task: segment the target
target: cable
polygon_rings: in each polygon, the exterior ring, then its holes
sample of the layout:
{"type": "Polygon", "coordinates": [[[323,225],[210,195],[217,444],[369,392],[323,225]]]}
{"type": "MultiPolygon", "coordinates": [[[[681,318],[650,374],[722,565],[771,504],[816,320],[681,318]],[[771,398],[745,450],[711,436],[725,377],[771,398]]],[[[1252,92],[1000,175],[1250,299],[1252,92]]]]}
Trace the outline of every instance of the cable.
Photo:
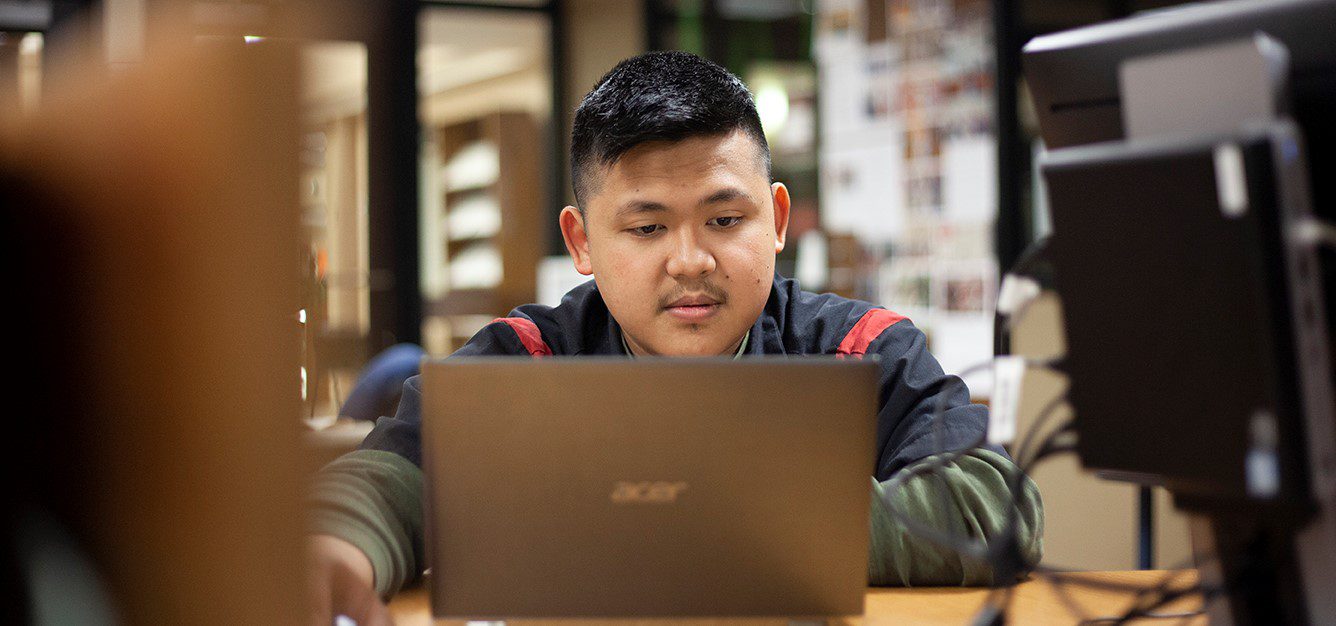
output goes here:
{"type": "MultiPolygon", "coordinates": [[[[1169,590],[1179,571],[1172,571],[1152,587],[1121,585],[1064,576],[1064,572],[1036,564],[1028,564],[1051,584],[1059,598],[1083,624],[1120,623],[1133,618],[1167,619],[1192,617],[1203,612],[1216,590],[1203,589],[1200,584],[1184,590],[1169,590]],[[1133,606],[1121,616],[1088,618],[1068,592],[1067,584],[1112,588],[1134,592],[1133,606]],[[1203,608],[1197,612],[1171,613],[1152,613],[1157,608],[1191,593],[1203,593],[1203,608]]],[[[1003,541],[1017,542],[1018,520],[1022,481],[1040,461],[1056,455],[1076,451],[1072,421],[1046,432],[1047,425],[1067,398],[1063,394],[1049,401],[1014,450],[1018,471],[1007,479],[1011,502],[1003,541]]],[[[1040,289],[1053,285],[1052,267],[1047,255],[1049,242],[1046,238],[1032,243],[1004,279],[1004,287],[1011,287],[1005,301],[1000,293],[994,320],[996,355],[1010,353],[1010,335],[1040,289]]],[[[1014,581],[1007,581],[1004,587],[996,587],[994,593],[990,593],[974,623],[1001,623],[1014,590],[1014,581]]],[[[1306,223],[1297,235],[1317,244],[1332,245],[1336,240],[1336,229],[1326,224],[1306,223]]],[[[999,571],[997,559],[1006,555],[986,549],[995,572],[999,571]]],[[[1193,565],[1192,560],[1174,570],[1193,565]]]]}
{"type": "Polygon", "coordinates": [[[1155,609],[1166,605],[1180,598],[1195,594],[1202,594],[1202,608],[1188,613],[1195,614],[1204,613],[1211,600],[1223,590],[1203,587],[1199,582],[1184,589],[1169,591],[1168,587],[1173,580],[1175,572],[1169,572],[1158,586],[1146,593],[1159,593],[1159,598],[1147,605],[1135,604],[1113,622],[1119,624],[1135,618],[1158,618],[1162,616],[1166,618],[1181,617],[1184,615],[1155,613],[1155,609]]]}
{"type": "Polygon", "coordinates": [[[1105,616],[1084,620],[1079,624],[1101,624],[1106,623],[1123,624],[1132,619],[1184,619],[1204,614],[1214,593],[1196,586],[1187,589],[1162,592],[1159,599],[1145,606],[1139,604],[1135,605],[1119,616],[1105,616]],[[1202,594],[1203,600],[1202,608],[1191,611],[1164,613],[1155,612],[1156,608],[1163,606],[1183,597],[1189,596],[1198,593],[1202,594]]]}
{"type": "Polygon", "coordinates": [[[1166,570],[1166,575],[1159,581],[1148,587],[1141,584],[1135,584],[1088,578],[1084,576],[1088,571],[1049,566],[1040,566],[1035,569],[1040,575],[1062,579],[1065,584],[1074,585],[1112,591],[1124,591],[1139,595],[1154,592],[1170,584],[1189,567],[1194,563],[1191,558],[1175,565],[1172,569],[1166,570]]]}
{"type": "Polygon", "coordinates": [[[1105,617],[1089,618],[1081,620],[1078,624],[1082,625],[1112,623],[1117,624],[1122,623],[1129,619],[1185,619],[1205,614],[1205,609],[1200,610],[1172,613],[1144,613],[1135,615],[1130,618],[1116,617],[1105,617]]]}
{"type": "MultiPolygon", "coordinates": [[[[1008,512],[1007,531],[1003,536],[1011,539],[1011,549],[1015,550],[1019,541],[1018,536],[1018,520],[1022,478],[1029,475],[1029,471],[1037,462],[1045,457],[1056,453],[1057,448],[1052,447],[1052,442],[1070,431],[1070,422],[1052,431],[1039,445],[1039,451],[1026,458],[1031,446],[1032,438],[1037,437],[1050,418],[1057,413],[1058,408],[1064,405],[1065,395],[1060,395],[1050,400],[1041,411],[1035,422],[1018,445],[1016,449],[1017,472],[1007,478],[1010,499],[1012,505],[1008,512]]],[[[1001,580],[1005,588],[1003,599],[1003,611],[1010,605],[1015,585],[1014,580],[1001,580]]],[[[1061,593],[1061,599],[1074,605],[1063,589],[1061,593]]],[[[1031,569],[1037,567],[1038,563],[1022,563],[1022,568],[1027,567],[1031,569]]],[[[1012,557],[1014,561],[1020,561],[1020,555],[1013,552],[1012,557]]],[[[1074,450],[1074,446],[1066,446],[1066,449],[1074,450]]],[[[995,584],[1000,579],[995,576],[995,584]]]]}
{"type": "MultiPolygon", "coordinates": [[[[1131,608],[1119,615],[1092,617],[1088,616],[1067,591],[1066,585],[1071,584],[1089,583],[1095,581],[1069,580],[1065,577],[1049,575],[1044,578],[1053,588],[1068,611],[1078,619],[1078,624],[1096,624],[1111,623],[1120,624],[1131,619],[1164,619],[1187,618],[1205,613],[1214,592],[1195,585],[1185,589],[1170,591],[1157,591],[1158,587],[1145,587],[1123,588],[1118,590],[1136,591],[1131,608]],[[1203,599],[1202,608],[1192,611],[1169,613],[1158,613],[1153,610],[1178,599],[1201,592],[1203,599]],[[1158,598],[1146,605],[1141,599],[1146,593],[1158,592],[1158,598]]],[[[1103,587],[1097,584],[1090,586],[1103,587]]]]}
{"type": "MultiPolygon", "coordinates": [[[[1026,434],[1016,446],[1016,462],[1023,472],[1033,465],[1038,459],[1037,454],[1029,454],[1033,438],[1038,437],[1048,422],[1064,404],[1067,398],[1064,394],[1051,399],[1041,410],[1034,423],[1026,434]]],[[[1060,427],[1053,429],[1039,445],[1041,449],[1057,437],[1071,432],[1073,422],[1069,421],[1060,427]]]]}
{"type": "MultiPolygon", "coordinates": [[[[883,499],[883,503],[891,517],[909,530],[911,534],[924,538],[940,546],[977,560],[988,560],[987,547],[964,537],[957,537],[921,523],[895,506],[893,496],[912,477],[937,471],[984,442],[987,434],[982,434],[968,445],[957,451],[941,451],[944,446],[940,429],[942,416],[945,411],[945,399],[948,394],[944,384],[938,394],[930,420],[933,448],[939,452],[922,463],[909,466],[895,473],[887,483],[883,499]]],[[[963,376],[980,371],[992,365],[992,360],[965,368],[958,378],[948,379],[947,385],[958,382],[963,385],[963,376]]]]}
{"type": "Polygon", "coordinates": [[[971,626],[1005,626],[1006,620],[1006,612],[1009,606],[1009,601],[1005,595],[999,603],[998,596],[1004,593],[1002,588],[994,587],[989,593],[983,605],[971,621],[971,626]]]}
{"type": "MultiPolygon", "coordinates": [[[[1183,589],[1173,590],[1168,589],[1196,559],[1192,557],[1175,565],[1156,583],[1149,587],[1114,582],[1069,575],[1083,573],[1079,571],[1041,566],[1036,568],[1036,572],[1052,584],[1069,611],[1081,620],[1079,624],[1123,623],[1131,619],[1168,619],[1192,617],[1205,612],[1214,598],[1221,593],[1221,589],[1195,584],[1183,589]],[[1066,591],[1065,585],[1074,585],[1107,590],[1133,592],[1133,606],[1120,615],[1087,617],[1066,591]],[[1155,613],[1154,610],[1180,598],[1199,593],[1203,596],[1203,607],[1196,611],[1177,613],[1155,613]],[[1142,598],[1153,597],[1152,593],[1158,597],[1147,605],[1142,598]]],[[[1211,563],[1217,555],[1208,555],[1201,563],[1211,563]]]]}
{"type": "MultiPolygon", "coordinates": [[[[1195,559],[1188,560],[1171,568],[1164,578],[1150,587],[1124,585],[1063,576],[1071,571],[1036,565],[1035,571],[1051,583],[1056,593],[1069,611],[1080,619],[1082,624],[1119,623],[1134,618],[1163,618],[1188,617],[1198,614],[1155,614],[1153,610],[1183,596],[1200,592],[1206,598],[1216,592],[1196,585],[1188,589],[1170,592],[1168,588],[1185,568],[1194,564],[1195,559]],[[1088,618],[1067,591],[1066,584],[1073,584],[1134,592],[1134,606],[1123,615],[1088,618]],[[1142,599],[1154,594],[1159,598],[1147,606],[1142,599]]],[[[1074,434],[1071,420],[1036,441],[1065,398],[1059,395],[1048,403],[1015,450],[1020,471],[1017,475],[1028,475],[1041,460],[1060,454],[1075,451],[1077,447],[1072,443],[1059,440],[1074,434]]],[[[1014,503],[1019,500],[1019,494],[1013,486],[1012,498],[1014,503]]],[[[1203,562],[1208,562],[1216,556],[1212,555],[1203,562]]]]}
{"type": "MultiPolygon", "coordinates": [[[[1015,449],[1015,459],[1018,471],[1006,478],[1010,501],[1002,545],[997,547],[999,563],[994,563],[994,572],[1004,574],[994,577],[994,583],[1004,585],[1001,612],[1003,616],[1011,601],[1016,577],[1022,569],[1038,567],[1038,563],[1023,563],[1019,550],[1019,510],[1023,480],[1035,462],[1060,450],[1050,448],[1051,441],[1071,428],[1069,423],[1056,430],[1047,437],[1033,456],[1028,456],[1032,439],[1043,433],[1047,423],[1067,398],[1062,393],[1047,403],[1015,449]],[[998,568],[1007,559],[1019,566],[998,568]]],[[[1030,305],[1044,289],[1053,286],[1053,268],[1048,254],[1051,237],[1044,237],[1033,242],[1024,250],[1015,264],[1004,276],[994,317],[994,355],[1011,353],[1011,336],[1018,321],[1023,318],[1030,305]]],[[[984,611],[997,610],[997,606],[990,601],[985,606],[984,611]]],[[[1070,600],[1064,589],[1060,594],[1065,601],[1070,600]]],[[[1067,445],[1064,450],[1075,448],[1067,445]]]]}
{"type": "Polygon", "coordinates": [[[1067,609],[1069,613],[1084,621],[1086,617],[1085,611],[1068,592],[1065,581],[1060,577],[1050,577],[1042,577],[1053,589],[1055,593],[1067,609]]]}
{"type": "MultiPolygon", "coordinates": [[[[1019,505],[1025,471],[1020,468],[1006,477],[1010,499],[1006,523],[991,543],[951,534],[923,524],[895,506],[893,497],[911,477],[922,475],[933,475],[971,450],[985,444],[986,433],[957,450],[945,451],[943,418],[948,389],[941,389],[936,399],[933,413],[930,419],[933,448],[938,453],[925,462],[908,467],[896,473],[887,484],[883,501],[889,514],[911,533],[951,550],[964,557],[987,562],[993,570],[995,586],[976,617],[975,624],[1002,623],[1011,601],[1015,580],[1021,571],[1034,567],[1035,563],[1023,562],[1019,552],[1019,505]]],[[[1041,411],[1035,424],[1017,449],[1018,455],[1027,448],[1030,441],[1063,403],[1066,397],[1060,396],[1050,401],[1041,411]]],[[[967,367],[960,373],[961,378],[992,366],[994,360],[967,367]]],[[[1050,360],[1026,360],[1027,367],[1051,367],[1055,362],[1050,360]]],[[[935,482],[945,502],[951,497],[941,480],[935,482]]],[[[964,383],[960,377],[947,384],[964,383]]]]}
{"type": "MultiPolygon", "coordinates": [[[[934,449],[939,452],[924,462],[904,468],[891,477],[886,486],[883,502],[892,518],[908,529],[910,533],[967,557],[990,563],[996,571],[995,555],[986,542],[953,535],[922,523],[895,506],[893,495],[899,491],[909,479],[915,476],[933,474],[972,450],[986,443],[986,432],[957,450],[945,451],[943,418],[948,390],[944,388],[939,391],[930,421],[934,449]]],[[[993,365],[992,360],[965,368],[957,378],[951,378],[947,384],[964,384],[961,377],[981,371],[993,365]]],[[[1027,360],[1027,366],[1046,367],[1051,365],[1053,361],[1041,360],[1027,360]]],[[[1009,524],[997,537],[1004,537],[1014,534],[1015,528],[1009,524]]],[[[945,487],[939,483],[944,500],[949,500],[949,493],[945,493],[945,487]]]]}
{"type": "Polygon", "coordinates": [[[1065,443],[1060,443],[1056,440],[1063,435],[1074,434],[1068,430],[1067,431],[1057,432],[1054,437],[1044,442],[1040,448],[1035,452],[1031,462],[1024,468],[1027,470],[1034,465],[1034,463],[1041,459],[1062,454],[1076,452],[1078,447],[1075,442],[1065,443]]]}
{"type": "MultiPolygon", "coordinates": [[[[943,418],[946,392],[939,395],[931,418],[935,449],[943,452],[923,463],[906,468],[892,477],[887,486],[885,503],[891,516],[914,534],[970,558],[988,562],[996,572],[1014,568],[1010,565],[999,566],[999,561],[1008,556],[998,547],[1018,543],[1018,517],[1023,479],[1042,460],[1075,450],[1075,444],[1060,440],[1073,434],[1071,420],[1045,434],[1045,428],[1066,402],[1065,394],[1055,397],[1045,405],[1014,450],[1018,471],[1007,477],[1011,501],[1007,522],[993,544],[947,533],[920,523],[893,505],[891,497],[912,476],[935,473],[985,441],[982,436],[959,450],[944,451],[943,418]]],[[[1052,585],[1066,608],[1084,624],[1122,623],[1130,619],[1166,619],[1191,617],[1205,611],[1205,606],[1218,591],[1195,585],[1187,589],[1169,590],[1170,586],[1193,560],[1175,566],[1161,581],[1149,587],[1067,576],[1079,572],[1027,563],[1016,569],[1032,568],[1052,585]],[[1133,593],[1134,605],[1122,615],[1088,618],[1067,591],[1067,585],[1074,585],[1133,593]],[[1203,609],[1196,612],[1154,613],[1155,609],[1182,597],[1198,593],[1203,595],[1203,609]]],[[[1014,581],[1008,580],[995,585],[972,623],[980,625],[1002,624],[1013,596],[1014,581]]],[[[979,371],[989,366],[990,362],[975,365],[963,371],[962,376],[979,371]]],[[[1051,362],[1031,362],[1026,365],[1052,366],[1051,362]]]]}
{"type": "Polygon", "coordinates": [[[1052,284],[1052,264],[1049,254],[1049,243],[1052,239],[1052,235],[1046,235],[1030,243],[1023,251],[1007,273],[1011,274],[1033,276],[1044,284],[1052,284]]]}
{"type": "MultiPolygon", "coordinates": [[[[930,421],[934,447],[939,452],[922,463],[910,466],[895,474],[887,484],[883,501],[889,514],[911,533],[967,557],[989,563],[995,573],[995,584],[973,622],[977,625],[1002,624],[1013,596],[1014,580],[996,573],[1031,568],[1051,583],[1068,610],[1085,624],[1121,623],[1134,618],[1163,619],[1192,617],[1204,611],[1175,613],[1153,613],[1155,609],[1187,595],[1202,593],[1205,604],[1217,591],[1195,585],[1187,589],[1173,590],[1168,589],[1184,567],[1192,565],[1191,561],[1177,566],[1156,584],[1149,587],[1086,579],[1066,576],[1076,571],[1042,566],[1034,563],[1016,563],[1015,547],[1019,540],[1019,508],[1023,479],[1041,460],[1076,450],[1075,443],[1060,440],[1073,434],[1071,421],[1046,433],[1045,428],[1066,402],[1065,394],[1055,397],[1045,405],[1014,450],[1018,470],[1007,477],[1010,500],[1007,522],[992,544],[943,531],[920,522],[895,506],[893,496],[913,476],[934,474],[987,440],[983,435],[957,450],[945,450],[944,418],[947,389],[942,389],[937,397],[930,421]],[[1088,618],[1067,591],[1066,585],[1073,585],[1132,592],[1135,604],[1123,615],[1088,618]]],[[[972,366],[960,372],[962,377],[982,370],[992,365],[990,361],[972,366]]],[[[1026,366],[1053,366],[1053,361],[1026,360],[1026,366]]],[[[936,482],[945,499],[950,499],[943,483],[936,482]]],[[[947,384],[964,383],[958,377],[947,384]]]]}

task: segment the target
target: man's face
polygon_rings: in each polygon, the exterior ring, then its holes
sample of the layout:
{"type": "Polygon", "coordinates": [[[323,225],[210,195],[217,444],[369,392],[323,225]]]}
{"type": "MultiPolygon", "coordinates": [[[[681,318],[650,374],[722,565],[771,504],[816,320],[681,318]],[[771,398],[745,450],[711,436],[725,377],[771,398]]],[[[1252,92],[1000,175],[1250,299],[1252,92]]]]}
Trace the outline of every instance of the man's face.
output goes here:
{"type": "Polygon", "coordinates": [[[694,137],[677,142],[652,141],[637,145],[612,166],[592,174],[596,178],[586,201],[585,219],[572,207],[565,207],[560,218],[561,230],[578,272],[595,277],[601,294],[634,353],[646,355],[701,356],[731,354],[760,314],[772,288],[775,256],[784,247],[790,200],[783,184],[769,182],[756,141],[740,130],[729,134],[694,137]]]}

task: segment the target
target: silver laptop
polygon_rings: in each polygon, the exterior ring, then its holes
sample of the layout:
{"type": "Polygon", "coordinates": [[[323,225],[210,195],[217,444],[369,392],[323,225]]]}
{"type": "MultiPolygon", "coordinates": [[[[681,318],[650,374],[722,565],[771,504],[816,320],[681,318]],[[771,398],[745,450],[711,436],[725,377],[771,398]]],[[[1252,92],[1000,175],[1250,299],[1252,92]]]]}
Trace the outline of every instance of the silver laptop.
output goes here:
{"type": "Polygon", "coordinates": [[[682,617],[830,617],[862,614],[866,580],[870,494],[876,422],[877,366],[871,362],[781,357],[744,360],[585,358],[578,359],[458,358],[424,365],[423,463],[427,486],[427,539],[433,614],[458,619],[682,617]]]}

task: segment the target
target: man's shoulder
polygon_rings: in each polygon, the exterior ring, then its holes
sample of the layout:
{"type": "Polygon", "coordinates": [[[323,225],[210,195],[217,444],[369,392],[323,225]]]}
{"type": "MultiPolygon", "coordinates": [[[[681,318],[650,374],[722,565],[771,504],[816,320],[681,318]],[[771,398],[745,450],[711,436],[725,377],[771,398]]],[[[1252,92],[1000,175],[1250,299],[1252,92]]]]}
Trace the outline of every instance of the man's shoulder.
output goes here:
{"type": "Polygon", "coordinates": [[[776,274],[775,286],[778,303],[777,317],[781,318],[778,325],[790,346],[790,351],[811,354],[853,353],[850,349],[859,354],[872,342],[893,327],[912,328],[912,324],[905,317],[876,304],[831,293],[819,293],[803,290],[796,280],[776,274]]]}
{"type": "Polygon", "coordinates": [[[820,293],[804,290],[797,280],[776,275],[776,289],[784,293],[789,303],[788,309],[795,322],[806,322],[821,320],[829,322],[854,321],[868,311],[879,307],[872,303],[827,292],[820,293]]]}
{"type": "Polygon", "coordinates": [[[600,353],[607,347],[611,318],[594,281],[590,280],[569,291],[555,307],[541,304],[526,304],[515,308],[506,317],[494,319],[473,336],[468,343],[454,354],[461,356],[504,355],[571,355],[600,353]]]}

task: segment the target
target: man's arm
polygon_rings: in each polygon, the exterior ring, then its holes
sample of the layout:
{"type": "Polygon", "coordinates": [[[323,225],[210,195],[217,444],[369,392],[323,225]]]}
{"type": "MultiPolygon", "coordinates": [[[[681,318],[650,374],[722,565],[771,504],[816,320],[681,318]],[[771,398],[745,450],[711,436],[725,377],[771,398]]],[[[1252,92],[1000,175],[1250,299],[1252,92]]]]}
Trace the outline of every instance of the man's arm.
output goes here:
{"type": "Polygon", "coordinates": [[[425,568],[423,537],[423,473],[418,467],[398,454],[377,450],[358,450],[338,458],[319,472],[311,493],[312,510],[311,529],[312,534],[333,536],[348,542],[363,552],[371,563],[376,591],[383,597],[388,597],[418,577],[425,568]]]}
{"type": "MultiPolygon", "coordinates": [[[[891,517],[885,506],[889,504],[929,526],[987,543],[997,540],[1013,502],[1005,479],[1019,470],[1000,447],[983,445],[988,417],[987,407],[971,403],[968,389],[958,377],[946,374],[927,349],[925,336],[908,320],[901,320],[886,328],[870,345],[867,354],[876,354],[881,365],[881,404],[878,416],[878,455],[876,464],[869,577],[873,584],[925,585],[983,585],[992,581],[992,569],[989,563],[969,561],[946,548],[914,535],[891,517]],[[909,477],[895,493],[884,494],[893,476],[938,454],[969,450],[937,472],[909,477]]],[[[1042,550],[1042,503],[1033,482],[1023,477],[1021,494],[1016,505],[1021,514],[1017,550],[1034,564],[1042,550]]]]}
{"type": "MultiPolygon", "coordinates": [[[[341,539],[364,553],[373,567],[375,590],[385,598],[418,578],[427,565],[424,551],[423,476],[421,469],[421,378],[415,375],[405,382],[397,413],[394,417],[382,417],[357,451],[342,456],[317,472],[310,497],[311,533],[341,539]]],[[[527,354],[527,350],[514,330],[504,322],[494,322],[481,330],[452,356],[507,355],[527,354]]]]}
{"type": "MultiPolygon", "coordinates": [[[[998,539],[1005,528],[1012,502],[1007,480],[1020,470],[1008,459],[992,450],[977,448],[961,456],[934,473],[913,475],[890,493],[890,480],[873,483],[871,510],[871,539],[868,567],[869,584],[902,586],[987,585],[994,583],[990,564],[963,556],[951,549],[914,535],[890,513],[890,508],[921,523],[963,540],[990,544],[998,539]]],[[[1014,505],[1017,512],[1016,536],[1018,548],[1024,563],[1037,563],[1042,555],[1043,514],[1038,489],[1028,477],[1023,477],[1019,496],[1014,505]]]]}

